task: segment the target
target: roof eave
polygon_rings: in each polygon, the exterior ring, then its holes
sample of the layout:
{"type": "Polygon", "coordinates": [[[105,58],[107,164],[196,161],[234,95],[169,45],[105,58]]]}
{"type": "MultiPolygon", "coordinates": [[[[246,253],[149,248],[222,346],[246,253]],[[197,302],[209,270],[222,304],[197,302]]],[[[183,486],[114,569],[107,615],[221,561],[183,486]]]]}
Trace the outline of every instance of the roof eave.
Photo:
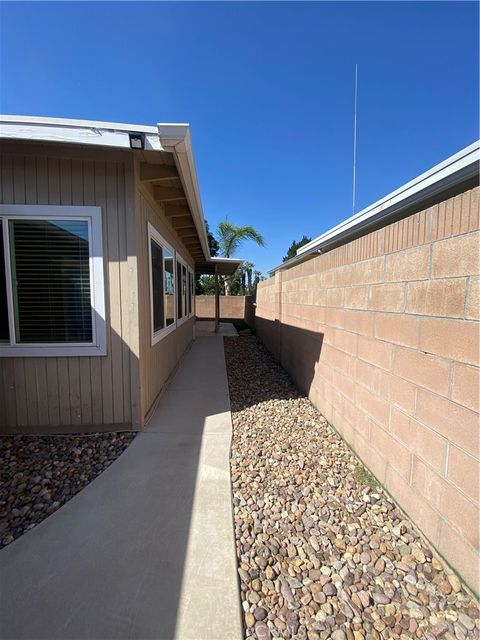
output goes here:
{"type": "Polygon", "coordinates": [[[211,261],[206,229],[192,148],[189,123],[160,123],[155,126],[85,120],[31,116],[0,115],[0,139],[87,145],[102,147],[112,147],[131,150],[129,133],[145,133],[145,151],[164,151],[171,152],[175,159],[206,262],[211,261]]]}
{"type": "Polygon", "coordinates": [[[196,168],[192,150],[190,131],[189,124],[173,124],[160,123],[157,125],[159,138],[164,149],[173,153],[179,171],[183,186],[189,205],[205,258],[207,261],[211,258],[209,249],[205,223],[198,183],[196,168]]]}

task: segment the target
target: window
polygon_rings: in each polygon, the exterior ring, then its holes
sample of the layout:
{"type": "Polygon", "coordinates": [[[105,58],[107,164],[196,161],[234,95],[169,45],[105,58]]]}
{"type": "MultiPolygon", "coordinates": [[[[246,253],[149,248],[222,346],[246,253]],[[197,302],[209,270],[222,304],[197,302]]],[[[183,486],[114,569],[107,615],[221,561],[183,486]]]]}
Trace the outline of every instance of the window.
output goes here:
{"type": "Polygon", "coordinates": [[[148,224],[149,236],[150,276],[151,304],[152,345],[156,343],[175,328],[175,282],[173,249],[162,237],[151,224],[148,224]]]}
{"type": "Polygon", "coordinates": [[[188,301],[188,268],[182,257],[177,253],[176,257],[177,259],[176,263],[177,281],[179,285],[177,289],[177,321],[179,325],[189,318],[188,301]]]}
{"type": "Polygon", "coordinates": [[[0,205],[0,355],[21,356],[104,355],[106,351],[105,304],[104,295],[101,212],[100,207],[78,207],[19,205],[0,205]]]}

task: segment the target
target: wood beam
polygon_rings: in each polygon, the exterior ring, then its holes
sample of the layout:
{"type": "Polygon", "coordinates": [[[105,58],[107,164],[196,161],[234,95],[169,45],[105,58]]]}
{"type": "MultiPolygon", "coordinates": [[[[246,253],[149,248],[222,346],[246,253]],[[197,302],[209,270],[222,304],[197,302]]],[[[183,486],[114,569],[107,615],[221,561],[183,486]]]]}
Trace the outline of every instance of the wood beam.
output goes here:
{"type": "Polygon", "coordinates": [[[174,217],[176,218],[171,218],[170,221],[174,229],[194,229],[196,228],[192,220],[190,220],[182,218],[178,218],[174,217]]]}
{"type": "Polygon", "coordinates": [[[154,182],[172,179],[179,178],[177,169],[175,165],[166,165],[152,164],[144,162],[140,164],[140,180],[143,182],[154,182]]]}
{"type": "Polygon", "coordinates": [[[165,215],[168,217],[181,217],[192,216],[190,211],[187,206],[173,205],[166,204],[165,207],[165,215]]]}
{"type": "Polygon", "coordinates": [[[195,229],[189,230],[191,229],[180,229],[180,231],[177,231],[178,235],[182,238],[194,238],[198,243],[198,233],[195,232],[195,229]]]}
{"type": "Polygon", "coordinates": [[[168,187],[161,187],[155,186],[153,190],[154,192],[154,199],[160,202],[180,201],[185,200],[185,194],[182,188],[168,187]]]}

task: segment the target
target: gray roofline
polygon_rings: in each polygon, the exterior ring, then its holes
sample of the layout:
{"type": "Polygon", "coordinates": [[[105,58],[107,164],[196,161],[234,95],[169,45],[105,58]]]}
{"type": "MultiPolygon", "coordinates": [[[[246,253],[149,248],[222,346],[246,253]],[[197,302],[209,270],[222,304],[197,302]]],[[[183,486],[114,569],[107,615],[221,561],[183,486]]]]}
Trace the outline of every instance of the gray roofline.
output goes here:
{"type": "MultiPolygon", "coordinates": [[[[129,133],[140,132],[145,134],[145,151],[166,151],[173,154],[186,195],[205,258],[207,263],[216,262],[217,265],[226,260],[220,258],[214,261],[210,254],[192,145],[189,123],[159,123],[155,126],[99,121],[34,116],[0,115],[0,139],[31,141],[41,141],[120,148],[130,151],[129,133]]],[[[227,258],[225,265],[231,268],[236,260],[230,263],[227,258]]],[[[237,260],[239,265],[243,260],[237,260]]]]}

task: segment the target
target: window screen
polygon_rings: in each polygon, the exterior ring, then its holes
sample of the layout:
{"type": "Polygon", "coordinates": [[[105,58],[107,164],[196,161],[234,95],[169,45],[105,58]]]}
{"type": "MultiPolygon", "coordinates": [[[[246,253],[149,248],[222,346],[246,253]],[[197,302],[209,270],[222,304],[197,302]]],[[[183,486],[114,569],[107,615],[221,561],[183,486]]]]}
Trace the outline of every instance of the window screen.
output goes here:
{"type": "Polygon", "coordinates": [[[163,265],[163,252],[162,247],[157,244],[154,240],[151,240],[151,259],[152,281],[152,289],[153,325],[153,331],[155,332],[164,328],[165,324],[164,309],[164,288],[163,265]]]}
{"type": "Polygon", "coordinates": [[[92,343],[92,317],[90,283],[88,225],[86,220],[46,220],[30,219],[26,220],[10,220],[10,246],[16,341],[20,343],[92,343]]]}
{"type": "Polygon", "coordinates": [[[4,252],[3,233],[2,222],[0,219],[0,341],[9,341],[10,337],[9,333],[8,310],[6,286],[6,280],[5,265],[4,252]]]}

